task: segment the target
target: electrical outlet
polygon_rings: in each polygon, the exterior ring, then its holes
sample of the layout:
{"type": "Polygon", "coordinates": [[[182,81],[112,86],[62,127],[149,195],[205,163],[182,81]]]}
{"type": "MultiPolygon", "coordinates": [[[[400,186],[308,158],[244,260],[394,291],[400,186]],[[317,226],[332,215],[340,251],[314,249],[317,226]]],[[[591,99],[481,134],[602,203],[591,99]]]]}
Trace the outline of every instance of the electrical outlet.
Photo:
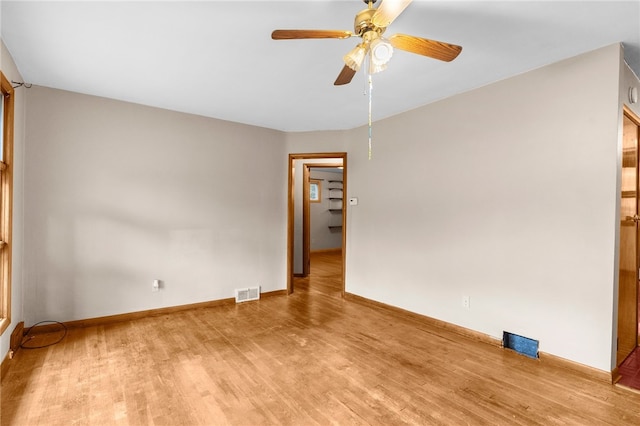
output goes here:
{"type": "Polygon", "coordinates": [[[160,287],[160,280],[157,279],[153,281],[152,288],[152,292],[156,292],[159,291],[160,287]]]}
{"type": "Polygon", "coordinates": [[[465,309],[469,309],[470,307],[470,296],[464,295],[462,301],[462,305],[465,309]]]}

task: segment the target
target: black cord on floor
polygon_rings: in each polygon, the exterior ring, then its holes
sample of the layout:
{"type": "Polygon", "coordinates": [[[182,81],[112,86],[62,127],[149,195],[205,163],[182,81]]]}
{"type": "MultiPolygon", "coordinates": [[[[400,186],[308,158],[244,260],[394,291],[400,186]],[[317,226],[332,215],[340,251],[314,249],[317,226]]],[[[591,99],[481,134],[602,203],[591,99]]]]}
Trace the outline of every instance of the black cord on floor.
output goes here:
{"type": "Polygon", "coordinates": [[[66,325],[60,322],[56,321],[48,320],[44,320],[46,321],[41,321],[29,327],[25,334],[21,343],[20,347],[24,349],[39,349],[48,347],[59,343],[66,337],[67,333],[67,329],[66,325]],[[36,336],[29,336],[29,334],[33,328],[37,326],[46,323],[59,324],[62,328],[64,332],[60,338],[56,341],[45,345],[37,346],[25,346],[26,341],[33,339],[36,336]]]}

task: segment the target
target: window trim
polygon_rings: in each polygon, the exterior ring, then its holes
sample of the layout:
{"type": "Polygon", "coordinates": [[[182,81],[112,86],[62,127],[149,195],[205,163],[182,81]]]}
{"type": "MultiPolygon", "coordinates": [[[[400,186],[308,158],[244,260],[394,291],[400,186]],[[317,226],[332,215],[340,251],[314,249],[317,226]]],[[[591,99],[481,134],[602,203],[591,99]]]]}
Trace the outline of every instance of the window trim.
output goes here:
{"type": "Polygon", "coordinates": [[[0,292],[2,297],[0,305],[0,336],[8,328],[11,322],[11,293],[12,237],[13,185],[13,146],[14,112],[14,90],[11,84],[4,74],[0,71],[0,89],[2,94],[3,110],[3,160],[0,164],[0,185],[1,189],[0,196],[0,240],[5,243],[0,249],[0,292]]]}
{"type": "Polygon", "coordinates": [[[319,203],[321,202],[321,198],[322,188],[321,180],[317,179],[310,179],[309,182],[309,201],[312,203],[319,203]],[[314,199],[312,196],[313,192],[311,188],[314,184],[316,187],[316,193],[315,191],[316,196],[314,199]]]}

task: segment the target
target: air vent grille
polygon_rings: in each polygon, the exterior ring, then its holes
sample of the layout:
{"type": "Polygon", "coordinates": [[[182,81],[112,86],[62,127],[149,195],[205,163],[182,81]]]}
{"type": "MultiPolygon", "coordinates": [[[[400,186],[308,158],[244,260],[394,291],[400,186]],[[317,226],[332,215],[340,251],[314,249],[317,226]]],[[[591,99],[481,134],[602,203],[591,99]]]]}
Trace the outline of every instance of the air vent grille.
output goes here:
{"type": "Polygon", "coordinates": [[[259,300],[260,296],[260,286],[240,289],[235,289],[235,297],[236,303],[238,303],[255,300],[259,300]]]}
{"type": "Polygon", "coordinates": [[[536,340],[521,336],[511,333],[504,331],[503,334],[503,347],[509,349],[513,350],[520,354],[533,358],[539,358],[538,352],[539,342],[536,340]]]}

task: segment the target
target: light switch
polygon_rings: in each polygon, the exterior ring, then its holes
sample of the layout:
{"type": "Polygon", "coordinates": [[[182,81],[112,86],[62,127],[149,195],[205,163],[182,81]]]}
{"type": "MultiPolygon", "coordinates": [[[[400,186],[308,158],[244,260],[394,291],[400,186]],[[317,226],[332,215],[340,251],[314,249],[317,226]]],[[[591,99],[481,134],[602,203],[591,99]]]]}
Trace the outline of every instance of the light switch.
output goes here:
{"type": "Polygon", "coordinates": [[[358,205],[358,198],[354,197],[355,198],[349,198],[349,205],[354,206],[358,205]]]}

